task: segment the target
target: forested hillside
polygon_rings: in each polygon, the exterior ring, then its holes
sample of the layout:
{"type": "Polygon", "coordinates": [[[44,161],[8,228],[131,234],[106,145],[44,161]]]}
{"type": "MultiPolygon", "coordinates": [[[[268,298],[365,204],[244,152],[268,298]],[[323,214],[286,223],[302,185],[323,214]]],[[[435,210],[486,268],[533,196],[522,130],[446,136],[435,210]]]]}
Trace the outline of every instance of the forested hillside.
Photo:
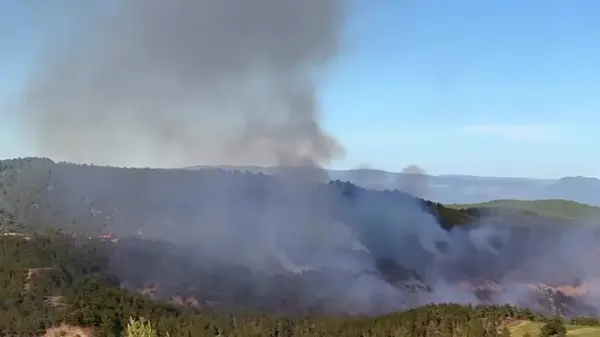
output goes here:
{"type": "Polygon", "coordinates": [[[398,191],[370,192],[351,184],[338,181],[304,190],[284,190],[294,178],[282,180],[261,174],[246,173],[216,169],[206,169],[198,171],[167,169],[148,169],[122,168],[56,163],[44,158],[25,158],[21,159],[0,161],[2,174],[0,184],[4,196],[0,207],[14,218],[14,223],[55,226],[60,223],[61,228],[68,227],[75,230],[101,231],[106,228],[130,234],[147,225],[159,221],[152,212],[168,212],[168,221],[189,222],[190,215],[194,221],[201,211],[196,207],[225,209],[240,201],[244,203],[242,211],[250,211],[253,206],[269,206],[270,202],[283,196],[289,199],[285,202],[297,202],[299,208],[315,205],[314,197],[324,200],[327,213],[344,212],[345,203],[357,194],[374,200],[378,198],[387,202],[398,200],[400,205],[409,203],[437,215],[445,228],[470,222],[471,218],[476,215],[469,210],[457,212],[438,203],[415,199],[409,195],[398,191]]]}
{"type": "MultiPolygon", "coordinates": [[[[146,317],[163,337],[168,332],[172,336],[342,336],[475,336],[507,336],[502,334],[503,328],[511,328],[523,320],[545,323],[545,318],[528,310],[517,309],[510,306],[467,307],[458,305],[430,305],[400,313],[378,317],[346,317],[342,316],[263,314],[232,310],[225,312],[197,308],[176,306],[127,292],[119,287],[118,280],[111,276],[106,258],[106,251],[114,248],[111,244],[97,240],[87,240],[83,242],[57,235],[47,235],[28,238],[4,236],[0,238],[1,259],[0,278],[2,286],[0,290],[0,336],[39,336],[49,327],[62,325],[92,328],[97,336],[118,336],[125,326],[129,317],[146,317]]],[[[578,325],[599,325],[595,319],[576,319],[572,323],[578,325]]]]}
{"type": "MultiPolygon", "coordinates": [[[[312,183],[294,176],[278,177],[209,169],[199,171],[177,170],[127,169],[56,163],[39,157],[0,162],[2,228],[0,268],[2,283],[0,326],[6,335],[36,336],[49,327],[64,324],[94,328],[99,336],[117,336],[130,317],[147,317],[163,336],[168,331],[173,336],[301,336],[383,336],[494,336],[505,327],[511,328],[522,320],[544,321],[540,313],[570,317],[597,315],[595,298],[589,296],[596,269],[585,263],[596,246],[595,232],[565,232],[562,222],[528,213],[504,215],[485,209],[458,210],[415,198],[400,191],[370,191],[345,182],[312,183]],[[477,308],[454,305],[433,305],[448,302],[483,305],[477,308]],[[576,239],[578,249],[569,249],[576,239]]],[[[590,325],[597,321],[577,321],[590,325]]]]}

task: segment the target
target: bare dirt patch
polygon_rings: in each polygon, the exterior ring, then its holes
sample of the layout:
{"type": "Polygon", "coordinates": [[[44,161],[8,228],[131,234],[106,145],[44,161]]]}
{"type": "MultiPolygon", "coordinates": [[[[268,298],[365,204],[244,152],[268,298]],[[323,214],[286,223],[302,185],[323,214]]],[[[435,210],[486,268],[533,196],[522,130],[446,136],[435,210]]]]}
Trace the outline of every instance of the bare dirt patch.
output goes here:
{"type": "Polygon", "coordinates": [[[89,328],[80,327],[67,325],[62,325],[58,327],[49,328],[43,336],[44,337],[93,337],[93,330],[89,328]]]}

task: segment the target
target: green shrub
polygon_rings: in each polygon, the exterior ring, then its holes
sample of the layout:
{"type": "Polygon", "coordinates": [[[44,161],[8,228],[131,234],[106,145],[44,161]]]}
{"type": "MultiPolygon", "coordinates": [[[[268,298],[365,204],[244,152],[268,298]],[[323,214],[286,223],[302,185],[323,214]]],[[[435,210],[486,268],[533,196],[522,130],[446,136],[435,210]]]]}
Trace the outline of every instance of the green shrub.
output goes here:
{"type": "Polygon", "coordinates": [[[125,331],[125,337],[158,337],[157,331],[151,325],[149,321],[144,318],[134,319],[135,318],[130,318],[125,331]]]}
{"type": "Polygon", "coordinates": [[[566,329],[564,325],[562,320],[558,318],[556,318],[549,320],[540,330],[540,337],[564,337],[566,334],[566,329]]]}

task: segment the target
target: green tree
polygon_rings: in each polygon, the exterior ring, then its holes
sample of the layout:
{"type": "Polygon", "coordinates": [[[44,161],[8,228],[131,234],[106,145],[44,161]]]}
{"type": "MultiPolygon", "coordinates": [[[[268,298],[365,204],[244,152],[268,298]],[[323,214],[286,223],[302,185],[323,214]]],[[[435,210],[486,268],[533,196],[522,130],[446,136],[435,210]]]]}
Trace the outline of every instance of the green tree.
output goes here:
{"type": "Polygon", "coordinates": [[[560,318],[554,318],[549,321],[545,325],[541,327],[540,332],[540,337],[564,337],[566,334],[566,329],[563,322],[560,318]]]}

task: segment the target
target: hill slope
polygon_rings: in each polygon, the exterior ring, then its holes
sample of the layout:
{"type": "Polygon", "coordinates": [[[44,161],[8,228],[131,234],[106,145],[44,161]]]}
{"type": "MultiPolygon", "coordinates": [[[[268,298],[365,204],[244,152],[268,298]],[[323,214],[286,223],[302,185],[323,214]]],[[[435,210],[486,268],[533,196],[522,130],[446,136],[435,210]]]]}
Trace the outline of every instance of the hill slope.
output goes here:
{"type": "MultiPolygon", "coordinates": [[[[591,256],[600,243],[592,228],[568,233],[574,226],[564,226],[565,221],[515,211],[508,216],[491,216],[478,209],[456,210],[397,191],[373,191],[342,182],[315,183],[265,175],[210,169],[196,171],[182,170],[128,169],[55,163],[39,158],[1,162],[3,169],[0,178],[4,227],[16,231],[32,228],[61,228],[76,232],[78,238],[114,233],[119,239],[94,246],[100,266],[85,273],[85,279],[97,272],[109,289],[127,290],[157,300],[167,300],[193,310],[230,311],[243,310],[292,315],[309,314],[327,314],[373,315],[407,310],[428,304],[449,302],[487,304],[512,304],[552,314],[571,316],[596,314],[595,299],[588,295],[600,273],[591,256]],[[508,223],[533,223],[539,226],[504,226],[508,223]]],[[[45,263],[35,263],[15,272],[21,292],[25,288],[22,280],[33,279],[46,268],[58,269],[45,263]]],[[[51,276],[72,284],[73,272],[51,276]]],[[[47,294],[50,304],[58,295],[68,300],[68,294],[47,294]]],[[[108,304],[110,308],[124,306],[120,299],[108,304]]],[[[112,321],[109,317],[99,316],[91,320],[112,321]]],[[[82,240],[65,246],[85,245],[82,240]]],[[[116,292],[109,296],[123,297],[124,292],[116,292]]],[[[49,256],[62,256],[55,252],[44,252],[49,256]]]]}
{"type": "Polygon", "coordinates": [[[506,209],[519,211],[534,212],[542,216],[576,219],[600,217],[600,207],[579,203],[574,201],[558,199],[536,200],[532,201],[503,199],[505,200],[495,200],[487,202],[472,204],[452,204],[447,206],[456,209],[483,208],[506,209]]]}
{"type": "MultiPolygon", "coordinates": [[[[168,332],[172,337],[195,336],[199,337],[221,335],[246,337],[255,336],[363,336],[367,335],[419,337],[436,334],[450,337],[485,336],[496,336],[495,331],[512,322],[527,320],[539,325],[547,320],[543,316],[509,306],[468,307],[457,305],[430,305],[396,314],[376,317],[350,317],[318,315],[305,316],[243,312],[229,309],[225,312],[174,305],[124,291],[110,271],[108,256],[115,245],[97,240],[67,238],[59,235],[32,235],[29,240],[16,236],[0,236],[1,261],[0,278],[3,286],[0,290],[0,335],[36,336],[53,327],[67,326],[93,329],[97,336],[120,336],[130,317],[146,317],[163,337],[168,332]],[[34,269],[39,270],[30,278],[26,276],[34,269]],[[27,281],[30,285],[26,291],[23,286],[27,281]]],[[[586,323],[600,324],[597,320],[590,319],[586,323]]]]}

